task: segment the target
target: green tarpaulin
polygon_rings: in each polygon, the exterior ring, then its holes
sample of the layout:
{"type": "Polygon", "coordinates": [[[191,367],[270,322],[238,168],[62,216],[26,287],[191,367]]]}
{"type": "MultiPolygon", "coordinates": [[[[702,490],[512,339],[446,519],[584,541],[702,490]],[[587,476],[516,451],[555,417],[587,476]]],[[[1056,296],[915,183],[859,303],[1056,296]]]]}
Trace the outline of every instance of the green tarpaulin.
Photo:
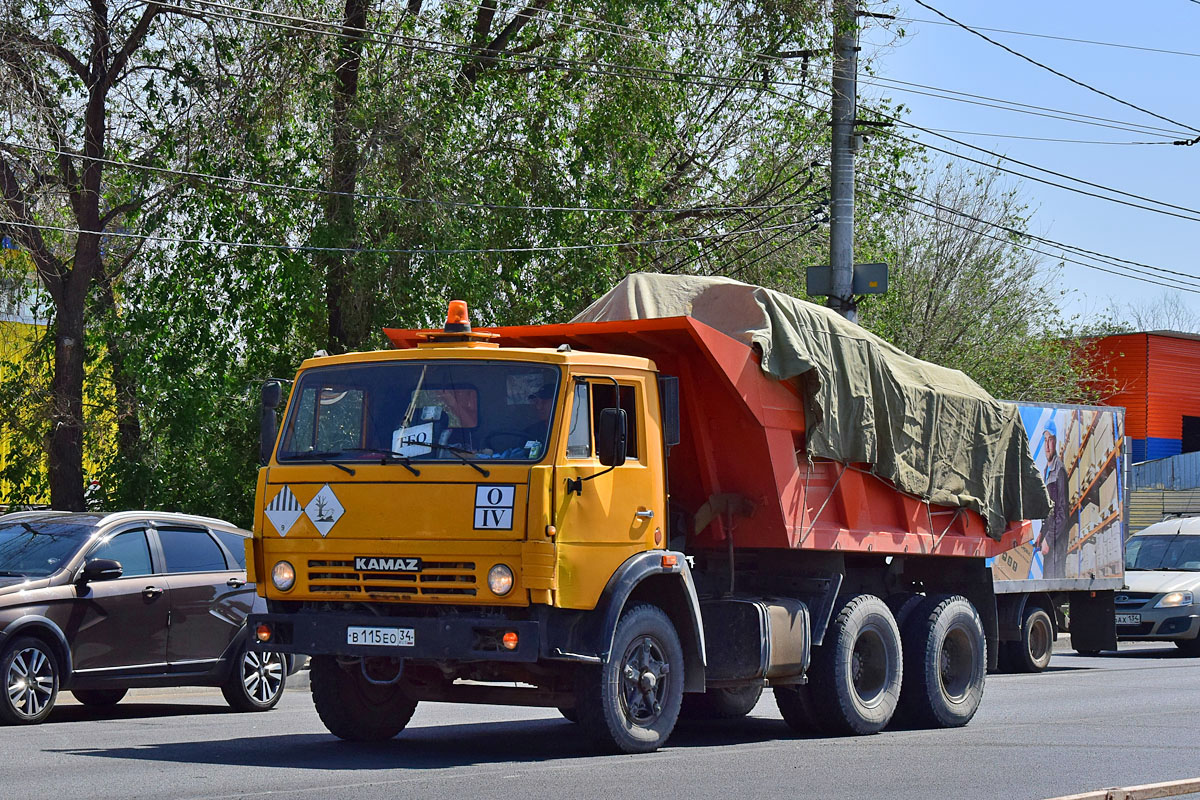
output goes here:
{"type": "Polygon", "coordinates": [[[828,309],[767,289],[732,280],[642,273],[631,275],[575,318],[575,322],[690,316],[760,350],[762,369],[777,379],[798,381],[806,398],[807,442],[811,456],[869,464],[874,472],[902,489],[936,504],[975,510],[986,519],[989,535],[998,538],[1010,521],[1045,518],[1049,510],[1048,495],[1029,452],[1026,434],[1015,405],[999,402],[963,373],[916,359],[828,309]]]}

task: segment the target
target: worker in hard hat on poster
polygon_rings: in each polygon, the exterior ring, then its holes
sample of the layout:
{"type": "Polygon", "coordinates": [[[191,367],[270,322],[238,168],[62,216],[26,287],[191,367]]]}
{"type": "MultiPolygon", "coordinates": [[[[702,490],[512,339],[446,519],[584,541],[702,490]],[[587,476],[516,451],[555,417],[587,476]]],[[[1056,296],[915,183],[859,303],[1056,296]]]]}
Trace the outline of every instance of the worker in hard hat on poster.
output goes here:
{"type": "Polygon", "coordinates": [[[1043,440],[1046,462],[1043,478],[1050,498],[1051,508],[1049,516],[1042,522],[1039,534],[1034,544],[1035,551],[1040,550],[1043,556],[1043,578],[1065,578],[1068,541],[1067,519],[1068,515],[1067,476],[1058,446],[1056,425],[1052,417],[1043,431],[1043,440]]]}

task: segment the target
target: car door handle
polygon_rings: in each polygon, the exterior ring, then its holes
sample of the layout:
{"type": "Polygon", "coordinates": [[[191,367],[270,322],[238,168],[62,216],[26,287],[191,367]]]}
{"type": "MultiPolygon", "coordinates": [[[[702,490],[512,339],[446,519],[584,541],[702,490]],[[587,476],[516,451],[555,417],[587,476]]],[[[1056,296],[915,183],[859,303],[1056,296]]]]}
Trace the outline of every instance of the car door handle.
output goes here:
{"type": "Polygon", "coordinates": [[[635,513],[635,517],[641,519],[654,519],[654,511],[651,509],[638,509],[635,513]]]}
{"type": "Polygon", "coordinates": [[[142,595],[147,599],[152,599],[164,594],[164,589],[154,586],[148,586],[142,590],[142,595]]]}
{"type": "Polygon", "coordinates": [[[238,588],[243,586],[247,583],[245,580],[234,577],[231,577],[226,581],[226,585],[233,588],[238,588]]]}

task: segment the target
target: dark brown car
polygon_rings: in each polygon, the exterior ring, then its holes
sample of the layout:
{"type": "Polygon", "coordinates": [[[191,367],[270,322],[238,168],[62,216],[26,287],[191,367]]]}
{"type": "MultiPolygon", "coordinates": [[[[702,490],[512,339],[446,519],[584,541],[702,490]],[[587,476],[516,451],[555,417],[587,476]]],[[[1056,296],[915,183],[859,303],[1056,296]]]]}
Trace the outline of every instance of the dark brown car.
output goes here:
{"type": "Polygon", "coordinates": [[[6,690],[0,701],[0,721],[19,724],[40,723],[50,714],[60,689],[70,690],[84,705],[107,706],[118,702],[131,687],[220,686],[231,707],[246,711],[271,709],[282,695],[289,665],[278,655],[249,651],[246,615],[266,608],[246,579],[244,541],[251,534],[218,520],[188,515],[148,512],[56,514],[44,513],[0,515],[0,675],[6,690]]]}

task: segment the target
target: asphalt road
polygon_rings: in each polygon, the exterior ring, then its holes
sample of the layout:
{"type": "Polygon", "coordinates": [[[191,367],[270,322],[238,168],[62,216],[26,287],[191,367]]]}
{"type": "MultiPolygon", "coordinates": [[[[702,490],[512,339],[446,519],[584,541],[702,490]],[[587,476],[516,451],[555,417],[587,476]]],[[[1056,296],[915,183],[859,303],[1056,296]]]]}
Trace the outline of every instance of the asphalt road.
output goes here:
{"type": "Polygon", "coordinates": [[[661,752],[641,756],[595,756],[575,727],[550,710],[427,704],[420,707],[408,729],[392,742],[368,746],[345,744],[326,734],[304,690],[289,691],[276,711],[243,715],[228,711],[218,692],[209,690],[141,690],[104,713],[85,709],[67,695],[48,722],[37,728],[0,728],[0,798],[207,798],[279,796],[301,798],[647,798],[922,798],[1043,798],[1105,787],[1200,777],[1200,659],[1181,658],[1171,646],[1137,645],[1094,659],[1058,652],[1047,674],[989,676],[983,707],[968,728],[944,731],[889,731],[869,738],[795,738],[780,718],[769,692],[745,721],[683,725],[661,752]]]}

